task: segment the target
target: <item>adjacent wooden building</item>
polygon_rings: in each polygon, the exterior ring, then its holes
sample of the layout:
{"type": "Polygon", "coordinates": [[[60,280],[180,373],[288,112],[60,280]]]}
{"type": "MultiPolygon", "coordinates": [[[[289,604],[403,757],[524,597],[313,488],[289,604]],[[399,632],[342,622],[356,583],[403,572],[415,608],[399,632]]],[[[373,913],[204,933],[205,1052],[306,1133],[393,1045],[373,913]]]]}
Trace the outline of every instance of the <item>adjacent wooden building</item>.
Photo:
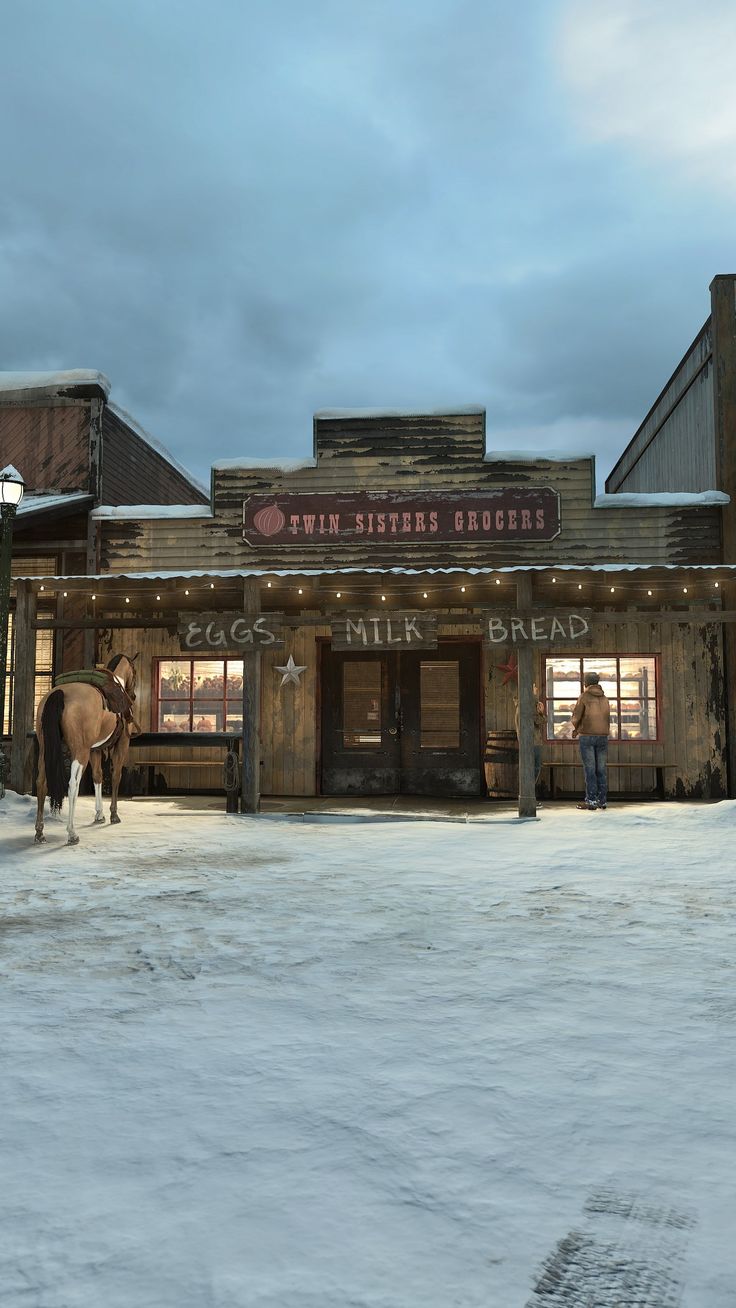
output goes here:
{"type": "MultiPolygon", "coordinates": [[[[732,574],[721,548],[728,496],[708,486],[676,494],[595,495],[594,461],[588,457],[507,455],[487,448],[484,410],[471,407],[430,414],[328,410],[314,416],[312,455],[300,460],[233,460],[214,464],[209,503],[127,507],[104,501],[91,510],[87,575],[51,574],[22,582],[23,595],[74,594],[83,628],[96,633],[98,657],[120,649],[140,653],[139,721],[146,735],[135,756],[141,772],[168,790],[221,788],[223,736],[243,736],[244,807],[257,808],[259,794],[283,796],[401,794],[485,796],[487,758],[510,756],[515,744],[514,707],[519,675],[523,708],[535,681],[548,709],[542,780],[555,794],[581,791],[577,746],[568,736],[570,713],[585,671],[595,668],[613,704],[614,722],[610,754],[612,790],[623,795],[716,798],[728,793],[722,594],[732,574]]],[[[510,771],[499,767],[497,793],[511,795],[510,771]]]]}
{"type": "MultiPolygon", "coordinates": [[[[208,495],[182,467],[129,417],[109,402],[110,382],[100,373],[86,369],[52,373],[0,373],[0,466],[15,465],[24,477],[26,492],[14,524],[12,574],[85,575],[98,572],[97,526],[90,516],[96,504],[134,504],[153,501],[159,504],[206,504],[208,495]]],[[[94,631],[75,624],[86,612],[83,598],[54,584],[44,588],[22,588],[24,610],[31,602],[43,618],[68,624],[42,630],[36,636],[31,683],[21,702],[24,720],[57,674],[93,661],[96,652],[94,631]]],[[[0,727],[6,738],[12,730],[17,628],[14,596],[9,627],[10,693],[6,695],[5,721],[0,727]]],[[[13,780],[20,785],[20,756],[16,750],[13,780]]]]}

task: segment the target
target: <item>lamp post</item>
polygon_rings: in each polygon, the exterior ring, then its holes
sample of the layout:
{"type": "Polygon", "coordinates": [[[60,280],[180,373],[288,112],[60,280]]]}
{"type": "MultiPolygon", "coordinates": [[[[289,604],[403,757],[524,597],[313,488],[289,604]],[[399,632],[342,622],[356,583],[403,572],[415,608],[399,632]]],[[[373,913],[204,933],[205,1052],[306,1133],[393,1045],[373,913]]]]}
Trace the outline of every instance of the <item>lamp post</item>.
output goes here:
{"type": "MultiPolygon", "coordinates": [[[[4,731],[7,672],[7,653],[10,599],[10,586],[13,520],[24,493],[24,483],[21,474],[9,464],[0,471],[0,700],[0,738],[4,731]]],[[[0,798],[4,793],[6,762],[4,747],[0,739],[0,798]]]]}

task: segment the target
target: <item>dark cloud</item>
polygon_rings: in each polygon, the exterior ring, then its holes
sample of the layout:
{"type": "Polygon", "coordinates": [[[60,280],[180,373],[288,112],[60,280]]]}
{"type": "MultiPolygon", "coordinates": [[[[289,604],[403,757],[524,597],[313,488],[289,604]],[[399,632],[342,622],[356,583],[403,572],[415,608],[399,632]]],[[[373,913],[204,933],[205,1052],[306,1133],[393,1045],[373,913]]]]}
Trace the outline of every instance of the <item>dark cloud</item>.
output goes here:
{"type": "MultiPolygon", "coordinates": [[[[204,478],[211,458],[308,451],[314,409],[334,406],[486,403],[490,427],[528,444],[529,431],[559,443],[568,420],[571,442],[632,430],[708,312],[707,283],[731,265],[729,209],[670,194],[614,148],[583,145],[560,102],[552,34],[557,6],[531,2],[512,11],[496,0],[374,0],[370,3],[222,0],[214,4],[148,0],[12,0],[5,6],[0,112],[6,125],[0,205],[0,366],[11,369],[95,367],[109,374],[115,398],[204,478]]],[[[602,464],[617,452],[605,445],[602,464]]]]}

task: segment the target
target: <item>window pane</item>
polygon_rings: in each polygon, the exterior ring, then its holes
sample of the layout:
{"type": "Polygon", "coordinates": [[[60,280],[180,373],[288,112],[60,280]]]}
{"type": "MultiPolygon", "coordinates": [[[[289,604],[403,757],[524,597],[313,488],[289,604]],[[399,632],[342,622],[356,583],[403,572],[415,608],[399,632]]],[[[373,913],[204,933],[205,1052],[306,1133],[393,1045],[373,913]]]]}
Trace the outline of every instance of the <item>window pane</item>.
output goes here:
{"type": "Polygon", "coordinates": [[[610,698],[614,697],[618,694],[617,685],[617,661],[615,657],[585,657],[583,661],[583,668],[584,674],[588,672],[596,672],[599,677],[599,683],[605,695],[610,698]]]}
{"type": "Polygon", "coordinates": [[[381,746],[382,738],[381,711],[381,688],[382,662],[374,661],[352,661],[343,663],[343,738],[345,747],[381,746]]]}
{"type": "Polygon", "coordinates": [[[580,660],[576,658],[551,658],[546,661],[546,679],[545,694],[547,699],[556,698],[568,699],[573,695],[576,700],[580,693],[581,684],[580,677],[580,660]]]}
{"type": "Polygon", "coordinates": [[[609,737],[612,739],[618,739],[620,734],[619,729],[618,700],[612,699],[610,703],[610,716],[609,737]]]}
{"type": "Polygon", "coordinates": [[[242,698],[243,676],[243,661],[228,660],[227,667],[227,695],[228,699],[242,698]]]}
{"type": "Polygon", "coordinates": [[[194,664],[193,689],[193,698],[198,699],[202,698],[207,699],[223,698],[224,693],[224,664],[222,660],[213,661],[196,660],[194,664]]]}
{"type": "MultiPolygon", "coordinates": [[[[36,632],[36,672],[51,672],[53,664],[53,632],[49,630],[41,630],[36,632]]],[[[39,617],[43,617],[47,615],[39,613],[39,617]]]]}
{"type": "Polygon", "coordinates": [[[620,700],[621,719],[621,739],[656,739],[656,708],[654,700],[646,701],[627,700],[620,700]]]}
{"type": "Polygon", "coordinates": [[[159,664],[159,695],[163,698],[182,697],[189,698],[191,691],[190,668],[190,660],[162,660],[159,664]]]}
{"type": "Polygon", "coordinates": [[[655,697],[655,660],[651,658],[642,658],[630,657],[620,659],[620,693],[622,697],[639,698],[655,697]]]}
{"type": "Polygon", "coordinates": [[[547,734],[550,739],[562,739],[571,738],[572,728],[571,718],[576,700],[561,700],[547,701],[547,734]]]}
{"type": "Polygon", "coordinates": [[[160,702],[158,716],[158,731],[187,732],[190,730],[189,702],[169,700],[160,702]]]}
{"type": "Polygon", "coordinates": [[[214,701],[198,700],[194,702],[193,713],[193,730],[201,732],[212,732],[222,730],[223,714],[223,701],[214,701]]]}
{"type": "Polygon", "coordinates": [[[52,679],[51,675],[44,674],[35,676],[34,687],[34,718],[39,705],[42,699],[52,688],[52,679]]]}
{"type": "Polygon", "coordinates": [[[432,662],[422,661],[420,667],[420,747],[431,749],[458,749],[460,742],[459,665],[457,661],[432,662]]]}
{"type": "Polygon", "coordinates": [[[242,701],[239,706],[235,705],[228,705],[226,719],[226,731],[230,731],[242,734],[243,725],[242,706],[242,701]]]}

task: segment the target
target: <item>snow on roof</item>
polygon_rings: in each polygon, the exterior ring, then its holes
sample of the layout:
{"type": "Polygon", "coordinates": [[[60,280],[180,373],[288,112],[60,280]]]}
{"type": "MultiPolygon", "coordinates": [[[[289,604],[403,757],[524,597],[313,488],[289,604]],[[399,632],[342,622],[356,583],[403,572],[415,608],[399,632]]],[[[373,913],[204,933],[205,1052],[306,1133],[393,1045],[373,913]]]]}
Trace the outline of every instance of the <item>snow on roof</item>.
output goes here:
{"type": "Polygon", "coordinates": [[[109,403],[108,408],[126,424],[134,433],[167,461],[173,467],[196,489],[209,497],[209,490],[190,473],[170,452],[162,443],[155,438],[134,418],[125,410],[113,403],[109,403]]]}
{"type": "Polygon", "coordinates": [[[153,581],[203,579],[237,579],[257,577],[290,577],[346,575],[372,575],[423,576],[459,574],[467,576],[483,576],[535,572],[583,574],[666,571],[688,573],[719,571],[727,574],[736,573],[736,564],[723,564],[608,563],[595,565],[575,564],[552,564],[460,567],[456,566],[416,568],[400,566],[378,567],[373,566],[359,567],[354,566],[310,568],[303,567],[280,568],[196,569],[192,570],[170,569],[143,572],[127,571],[118,573],[49,575],[29,574],[13,579],[48,583],[70,581],[153,581]]]}
{"type": "Polygon", "coordinates": [[[459,405],[455,404],[433,409],[415,408],[349,408],[325,409],[315,412],[314,418],[318,420],[328,420],[358,418],[403,417],[414,417],[420,419],[426,417],[445,417],[459,415],[485,415],[485,407],[476,405],[459,405]]]}
{"type": "Polygon", "coordinates": [[[245,455],[239,458],[219,460],[212,465],[213,469],[219,471],[231,469],[262,469],[288,472],[317,467],[317,459],[311,456],[299,458],[278,457],[264,458],[258,458],[245,455]]]}
{"type": "Polygon", "coordinates": [[[134,505],[100,505],[93,510],[90,516],[93,520],[110,519],[132,520],[157,519],[211,518],[212,514],[208,504],[136,504],[134,505]]]}
{"type": "Polygon", "coordinates": [[[61,371],[44,371],[0,372],[0,394],[36,390],[59,396],[76,387],[98,386],[108,397],[111,386],[109,379],[99,371],[83,369],[61,371]]]}
{"type": "Polygon", "coordinates": [[[596,456],[592,453],[573,451],[563,451],[549,448],[542,450],[517,449],[512,451],[488,451],[484,456],[484,462],[502,461],[507,462],[570,461],[593,460],[596,456]]]}
{"type": "Polygon", "coordinates": [[[594,501],[594,507],[632,508],[646,506],[664,506],[679,507],[703,505],[726,504],[731,502],[728,494],[714,490],[709,490],[697,493],[679,492],[637,493],[606,493],[597,495],[594,501]]]}
{"type": "Polygon", "coordinates": [[[72,507],[77,504],[81,507],[85,502],[93,502],[93,497],[89,492],[76,492],[36,493],[26,494],[17,510],[17,516],[21,517],[40,512],[52,512],[60,508],[72,507]]]}

